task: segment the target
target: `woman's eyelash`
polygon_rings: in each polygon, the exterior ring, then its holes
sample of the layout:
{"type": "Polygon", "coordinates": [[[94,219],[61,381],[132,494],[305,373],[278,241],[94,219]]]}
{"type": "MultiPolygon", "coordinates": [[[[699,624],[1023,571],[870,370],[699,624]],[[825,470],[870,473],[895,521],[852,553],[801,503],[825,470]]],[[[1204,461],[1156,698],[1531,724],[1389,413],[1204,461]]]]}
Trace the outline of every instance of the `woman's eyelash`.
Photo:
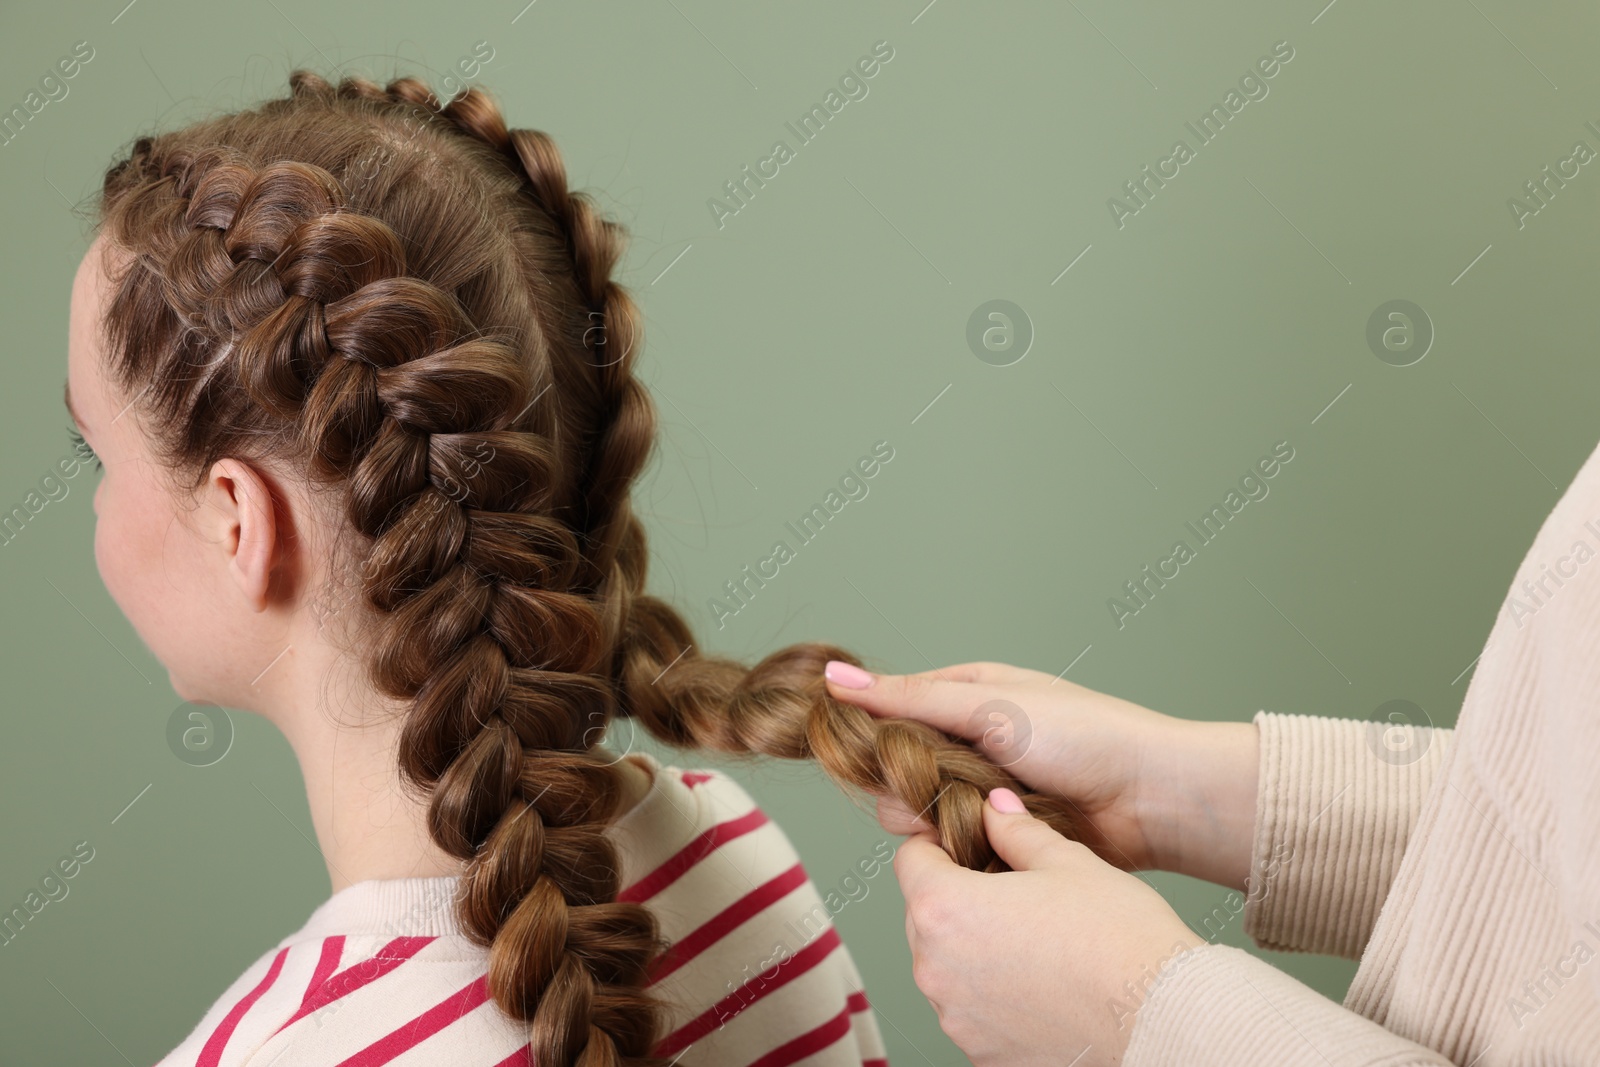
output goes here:
{"type": "Polygon", "coordinates": [[[93,457],[97,471],[103,470],[103,464],[83,437],[75,428],[69,426],[69,436],[73,443],[74,449],[84,461],[93,457]]]}

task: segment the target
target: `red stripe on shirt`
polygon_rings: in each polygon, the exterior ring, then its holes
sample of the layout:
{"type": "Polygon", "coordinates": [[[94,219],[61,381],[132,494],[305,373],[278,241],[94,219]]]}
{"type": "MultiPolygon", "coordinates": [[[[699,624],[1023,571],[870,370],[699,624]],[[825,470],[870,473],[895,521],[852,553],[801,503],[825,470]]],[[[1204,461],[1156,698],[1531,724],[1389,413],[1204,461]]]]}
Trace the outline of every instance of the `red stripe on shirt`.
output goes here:
{"type": "Polygon", "coordinates": [[[776,965],[774,978],[765,978],[765,972],[757,975],[696,1018],[664,1038],[653,1053],[657,1056],[671,1057],[763,998],[812,969],[842,943],[836,929],[831,927],[810,944],[776,965]]]}
{"type": "Polygon", "coordinates": [[[327,979],[314,992],[310,991],[298,1010],[278,1028],[278,1032],[302,1018],[319,1010],[392,971],[435,939],[429,937],[399,937],[384,945],[373,957],[351,966],[327,979]]]}
{"type": "MultiPolygon", "coordinates": [[[[856,991],[847,998],[847,1008],[850,1013],[855,1014],[871,1011],[871,1006],[864,991],[856,991]]],[[[864,1059],[860,1067],[889,1067],[889,1060],[885,1057],[864,1059]]]]}
{"type": "Polygon", "coordinates": [[[488,978],[486,973],[470,984],[349,1058],[342,1061],[337,1067],[378,1067],[389,1062],[477,1008],[489,999],[488,978]]]}
{"type": "Polygon", "coordinates": [[[658,982],[694,958],[747,920],[805,883],[807,876],[801,864],[797,863],[786,871],[759,886],[676,942],[652,966],[651,983],[658,982]]]}
{"type": "Polygon", "coordinates": [[[285,947],[278,952],[262,980],[232,1008],[207,1041],[197,1061],[197,1067],[215,1067],[220,1061],[221,1055],[229,1039],[246,1013],[274,982],[280,973],[289,948],[285,947]]]}
{"type": "Polygon", "coordinates": [[[711,780],[712,775],[706,772],[694,771],[686,771],[682,773],[681,778],[685,785],[691,788],[703,782],[711,780]]]}
{"type": "Polygon", "coordinates": [[[766,825],[769,820],[761,808],[754,808],[743,816],[718,824],[703,832],[668,860],[642,879],[621,891],[617,899],[624,902],[644,902],[672,884],[703,859],[722,845],[766,825]]]}
{"type": "Polygon", "coordinates": [[[851,1032],[850,1010],[848,1006],[827,1022],[776,1048],[753,1061],[748,1067],[786,1067],[839,1041],[851,1032]]]}
{"type": "MultiPolygon", "coordinates": [[[[494,1067],[533,1067],[533,1057],[530,1045],[524,1045],[494,1067]]],[[[887,1061],[884,1061],[884,1067],[887,1067],[887,1061]]]]}
{"type": "Polygon", "coordinates": [[[301,1005],[302,1011],[319,988],[335,970],[343,951],[345,940],[344,935],[336,935],[323,940],[321,954],[305,992],[301,1005]]]}

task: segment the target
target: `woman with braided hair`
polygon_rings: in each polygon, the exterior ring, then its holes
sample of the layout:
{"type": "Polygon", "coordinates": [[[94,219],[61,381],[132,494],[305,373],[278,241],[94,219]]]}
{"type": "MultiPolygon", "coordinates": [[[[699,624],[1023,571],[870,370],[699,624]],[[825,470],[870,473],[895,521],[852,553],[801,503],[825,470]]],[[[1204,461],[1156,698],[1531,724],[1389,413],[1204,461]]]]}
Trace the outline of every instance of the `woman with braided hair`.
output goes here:
{"type": "Polygon", "coordinates": [[[97,564],[110,591],[187,700],[257,711],[284,732],[300,763],[334,894],[305,924],[247,969],[164,1064],[540,1064],[883,1064],[883,1045],[855,968],[788,841],[732,779],[602,749],[606,724],[627,715],[674,745],[817,761],[841,785],[889,797],[925,818],[964,867],[1003,869],[983,835],[983,797],[1009,785],[1054,829],[1096,844],[1067,802],[1033,794],[971,747],[918,722],[883,720],[828,694],[825,661],[860,662],[839,647],[797,644],[750,666],[702,654],[681,616],[644,590],[648,552],[628,491],[656,442],[655,409],[637,378],[641,315],[612,275],[624,234],[568,185],[557,149],[540,131],[508,128],[493,100],[475,87],[444,105],[418,79],[329,81],[296,70],[287,97],[137,141],[105,175],[96,235],[74,281],[67,404],[105,472],[95,494],[97,564]]]}

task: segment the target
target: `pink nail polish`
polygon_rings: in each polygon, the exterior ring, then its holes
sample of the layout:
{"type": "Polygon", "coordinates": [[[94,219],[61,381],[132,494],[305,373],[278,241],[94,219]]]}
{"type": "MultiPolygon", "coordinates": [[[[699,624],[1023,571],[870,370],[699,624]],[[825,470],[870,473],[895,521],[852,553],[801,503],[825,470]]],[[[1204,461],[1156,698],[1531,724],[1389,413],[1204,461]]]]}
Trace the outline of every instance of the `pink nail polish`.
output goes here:
{"type": "Polygon", "coordinates": [[[999,787],[990,791],[988,798],[990,804],[999,812],[1010,814],[1024,813],[1026,809],[1021,800],[1012,790],[1004,787],[999,787]]]}
{"type": "Polygon", "coordinates": [[[852,689],[865,689],[873,683],[873,676],[860,668],[846,662],[835,660],[828,660],[825,666],[825,678],[841,686],[852,689]]]}

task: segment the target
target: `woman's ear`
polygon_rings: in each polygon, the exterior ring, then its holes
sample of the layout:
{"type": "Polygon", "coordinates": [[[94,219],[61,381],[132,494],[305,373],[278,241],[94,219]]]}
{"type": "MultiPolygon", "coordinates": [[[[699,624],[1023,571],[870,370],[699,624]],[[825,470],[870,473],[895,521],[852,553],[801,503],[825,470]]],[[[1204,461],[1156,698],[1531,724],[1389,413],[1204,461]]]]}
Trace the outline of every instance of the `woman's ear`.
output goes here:
{"type": "Polygon", "coordinates": [[[209,473],[205,489],[206,501],[210,508],[211,540],[226,553],[229,572],[253,611],[266,610],[272,576],[280,546],[274,501],[270,487],[259,471],[243,461],[229,458],[217,461],[209,473]]]}

